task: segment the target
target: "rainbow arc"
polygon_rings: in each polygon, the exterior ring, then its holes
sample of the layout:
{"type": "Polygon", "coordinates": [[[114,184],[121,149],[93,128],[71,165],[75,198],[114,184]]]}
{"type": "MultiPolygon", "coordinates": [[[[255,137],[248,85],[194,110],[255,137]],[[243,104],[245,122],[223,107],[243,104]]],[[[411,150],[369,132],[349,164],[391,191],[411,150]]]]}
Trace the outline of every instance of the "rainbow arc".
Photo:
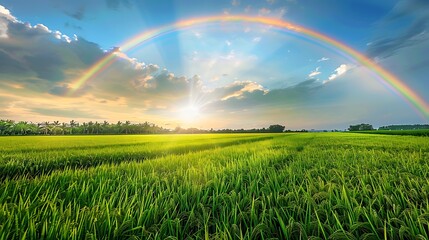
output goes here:
{"type": "MultiPolygon", "coordinates": [[[[266,25],[296,33],[304,36],[315,41],[321,42],[338,50],[349,56],[358,63],[374,72],[379,78],[381,82],[387,85],[407,102],[415,108],[427,119],[429,119],[429,105],[413,90],[397,77],[376,63],[374,61],[358,51],[335,39],[321,33],[283,20],[257,16],[258,17],[238,15],[223,15],[219,16],[214,16],[195,18],[179,21],[172,24],[146,31],[131,38],[120,46],[121,52],[126,52],[135,47],[147,41],[168,33],[181,30],[192,27],[210,23],[235,22],[256,23],[266,25]]],[[[71,85],[71,89],[68,94],[72,94],[78,89],[82,87],[85,83],[108,67],[115,60],[115,53],[112,52],[101,59],[86,70],[82,76],[74,81],[71,85]]]]}

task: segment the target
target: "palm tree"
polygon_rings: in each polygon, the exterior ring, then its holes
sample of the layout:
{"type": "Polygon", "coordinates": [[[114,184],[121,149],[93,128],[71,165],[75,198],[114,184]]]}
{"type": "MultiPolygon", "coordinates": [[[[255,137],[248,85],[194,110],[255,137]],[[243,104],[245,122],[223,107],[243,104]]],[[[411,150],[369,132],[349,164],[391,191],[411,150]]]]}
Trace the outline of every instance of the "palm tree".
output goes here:
{"type": "Polygon", "coordinates": [[[73,130],[76,125],[77,127],[75,120],[71,120],[70,123],[70,134],[73,134],[73,130]]]}
{"type": "Polygon", "coordinates": [[[28,127],[27,122],[23,121],[19,121],[21,122],[16,123],[13,128],[14,130],[14,134],[19,135],[26,135],[28,131],[29,128],[28,127]]]}
{"type": "Polygon", "coordinates": [[[118,121],[116,125],[117,131],[117,133],[121,133],[122,123],[121,121],[118,121]]]}
{"type": "Polygon", "coordinates": [[[0,135],[11,135],[13,131],[14,121],[12,120],[0,120],[0,135]]]}
{"type": "Polygon", "coordinates": [[[89,123],[88,121],[88,134],[91,133],[89,134],[93,134],[94,130],[94,124],[91,120],[89,123]]]}
{"type": "Polygon", "coordinates": [[[65,134],[68,127],[66,123],[62,122],[64,123],[61,123],[61,127],[60,127],[62,131],[63,136],[65,134]]]}
{"type": "Polygon", "coordinates": [[[84,134],[89,134],[89,127],[88,123],[84,122],[83,121],[82,126],[83,130],[82,128],[84,134]]]}
{"type": "Polygon", "coordinates": [[[54,134],[56,134],[58,130],[61,130],[59,126],[60,126],[60,122],[58,121],[54,121],[52,125],[52,131],[50,131],[54,134]]]}
{"type": "Polygon", "coordinates": [[[99,133],[101,129],[101,125],[100,122],[99,124],[97,120],[94,125],[94,127],[96,134],[100,134],[99,133]]]}
{"type": "Polygon", "coordinates": [[[126,121],[125,124],[125,134],[128,134],[130,127],[131,122],[130,121],[126,121]]]}
{"type": "Polygon", "coordinates": [[[104,121],[102,125],[102,129],[104,133],[110,133],[109,130],[109,125],[108,121],[104,121]]]}
{"type": "Polygon", "coordinates": [[[38,125],[41,131],[46,135],[51,131],[50,123],[47,120],[46,122],[40,123],[38,125]]]}

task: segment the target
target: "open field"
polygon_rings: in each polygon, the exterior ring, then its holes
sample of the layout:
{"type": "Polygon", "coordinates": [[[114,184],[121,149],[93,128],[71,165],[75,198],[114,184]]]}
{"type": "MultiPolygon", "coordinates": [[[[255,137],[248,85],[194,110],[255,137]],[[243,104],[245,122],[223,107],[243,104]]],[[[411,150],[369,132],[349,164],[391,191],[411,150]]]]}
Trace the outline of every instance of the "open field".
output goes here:
{"type": "Polygon", "coordinates": [[[7,137],[0,137],[0,239],[55,239],[101,239],[151,239],[217,238],[250,239],[308,239],[429,239],[429,140],[423,137],[344,133],[290,133],[286,134],[230,134],[133,136],[7,137]]]}
{"type": "Polygon", "coordinates": [[[429,129],[418,129],[416,130],[384,130],[366,131],[360,131],[360,133],[376,134],[395,135],[403,135],[422,136],[429,136],[429,129]]]}

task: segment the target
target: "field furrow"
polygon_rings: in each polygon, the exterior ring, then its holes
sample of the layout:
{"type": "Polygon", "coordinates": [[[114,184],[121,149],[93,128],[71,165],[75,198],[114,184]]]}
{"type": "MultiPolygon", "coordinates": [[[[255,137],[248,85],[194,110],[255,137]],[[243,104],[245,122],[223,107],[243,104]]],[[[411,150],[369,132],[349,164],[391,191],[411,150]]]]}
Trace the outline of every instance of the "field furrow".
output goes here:
{"type": "Polygon", "coordinates": [[[198,142],[198,139],[190,139],[185,136],[172,140],[165,137],[154,141],[147,142],[147,138],[143,137],[146,141],[130,144],[120,142],[115,144],[96,146],[84,146],[80,149],[76,146],[57,148],[38,148],[29,150],[24,148],[20,150],[13,152],[9,150],[2,152],[0,159],[0,181],[10,178],[21,177],[31,178],[42,175],[50,174],[52,171],[66,169],[84,169],[104,164],[117,164],[127,161],[141,161],[167,155],[172,155],[183,154],[195,151],[200,151],[209,149],[241,144],[251,142],[255,142],[271,138],[274,136],[264,136],[260,135],[244,136],[237,138],[233,138],[224,135],[210,140],[204,139],[198,142]]]}

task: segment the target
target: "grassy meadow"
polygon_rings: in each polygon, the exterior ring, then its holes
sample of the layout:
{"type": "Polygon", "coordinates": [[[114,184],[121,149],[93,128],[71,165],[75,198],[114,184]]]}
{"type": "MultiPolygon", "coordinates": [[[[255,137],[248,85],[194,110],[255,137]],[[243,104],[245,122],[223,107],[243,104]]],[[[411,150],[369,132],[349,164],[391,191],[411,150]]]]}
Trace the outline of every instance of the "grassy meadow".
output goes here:
{"type": "Polygon", "coordinates": [[[429,137],[383,135],[355,133],[289,133],[284,134],[233,134],[98,136],[52,136],[0,137],[0,239],[232,239],[429,239],[429,137]]]}

